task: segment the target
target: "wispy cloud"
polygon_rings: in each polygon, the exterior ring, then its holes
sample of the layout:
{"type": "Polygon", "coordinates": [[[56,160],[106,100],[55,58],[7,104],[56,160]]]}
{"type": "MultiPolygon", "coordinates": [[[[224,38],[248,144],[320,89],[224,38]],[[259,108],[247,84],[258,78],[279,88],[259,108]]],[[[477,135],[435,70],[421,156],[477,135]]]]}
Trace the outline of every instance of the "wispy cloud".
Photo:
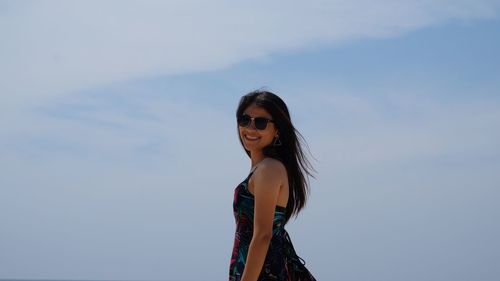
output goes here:
{"type": "Polygon", "coordinates": [[[1,112],[5,114],[21,104],[30,104],[38,99],[58,95],[113,82],[148,76],[163,75],[219,69],[245,60],[262,58],[280,50],[287,50],[323,44],[335,44],[359,38],[390,36],[422,27],[454,19],[463,20],[494,17],[497,13],[498,1],[399,1],[387,0],[382,2],[364,1],[329,1],[272,3],[266,2],[238,3],[227,1],[206,2],[202,1],[127,1],[85,2],[47,1],[29,2],[4,2],[0,16],[0,34],[2,41],[0,48],[0,72],[1,112]]]}
{"type": "Polygon", "coordinates": [[[334,159],[328,167],[332,171],[357,171],[382,165],[395,165],[406,162],[431,162],[446,159],[452,162],[463,163],[499,157],[496,143],[500,140],[500,133],[490,129],[500,126],[499,102],[492,100],[444,101],[408,94],[409,89],[399,89],[393,88],[390,94],[371,97],[339,94],[318,95],[307,104],[310,110],[323,113],[315,114],[314,124],[308,124],[308,135],[314,136],[314,146],[325,159],[334,159]]]}

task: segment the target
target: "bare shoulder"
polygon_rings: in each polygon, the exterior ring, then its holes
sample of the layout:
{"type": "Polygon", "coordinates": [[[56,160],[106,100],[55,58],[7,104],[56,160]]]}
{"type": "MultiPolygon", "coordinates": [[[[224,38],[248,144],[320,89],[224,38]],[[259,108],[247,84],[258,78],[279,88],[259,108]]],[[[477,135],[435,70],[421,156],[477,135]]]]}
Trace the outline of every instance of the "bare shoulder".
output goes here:
{"type": "Polygon", "coordinates": [[[287,173],[286,168],[282,162],[278,160],[271,158],[266,158],[259,163],[259,167],[256,171],[256,178],[259,178],[263,180],[267,180],[278,181],[283,182],[287,177],[287,173]]]}

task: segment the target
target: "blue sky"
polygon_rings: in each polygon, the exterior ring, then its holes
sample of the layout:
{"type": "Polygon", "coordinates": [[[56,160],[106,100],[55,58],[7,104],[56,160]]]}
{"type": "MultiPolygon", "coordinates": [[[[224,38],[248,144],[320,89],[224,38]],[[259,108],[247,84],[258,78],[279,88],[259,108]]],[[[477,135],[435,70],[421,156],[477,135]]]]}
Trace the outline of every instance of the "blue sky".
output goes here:
{"type": "Polygon", "coordinates": [[[500,273],[499,215],[500,125],[500,39],[499,2],[495,1],[385,1],[376,4],[365,1],[328,1],[246,4],[217,1],[207,4],[201,1],[137,2],[24,2],[0,1],[0,9],[0,139],[0,225],[0,278],[135,280],[215,280],[226,279],[234,233],[232,204],[233,188],[246,176],[251,164],[238,143],[234,115],[240,96],[262,86],[279,94],[289,105],[293,121],[307,140],[318,172],[306,210],[287,226],[298,253],[319,280],[494,280],[500,273]]]}

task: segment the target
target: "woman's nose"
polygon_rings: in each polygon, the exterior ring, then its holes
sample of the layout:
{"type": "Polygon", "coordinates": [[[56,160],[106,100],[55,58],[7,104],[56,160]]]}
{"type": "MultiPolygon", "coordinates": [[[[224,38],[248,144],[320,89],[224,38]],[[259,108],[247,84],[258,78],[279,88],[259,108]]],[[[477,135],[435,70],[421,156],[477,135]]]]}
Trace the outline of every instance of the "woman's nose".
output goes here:
{"type": "Polygon", "coordinates": [[[251,120],[249,126],[246,128],[251,129],[255,131],[258,129],[255,127],[255,123],[254,120],[251,120]]]}

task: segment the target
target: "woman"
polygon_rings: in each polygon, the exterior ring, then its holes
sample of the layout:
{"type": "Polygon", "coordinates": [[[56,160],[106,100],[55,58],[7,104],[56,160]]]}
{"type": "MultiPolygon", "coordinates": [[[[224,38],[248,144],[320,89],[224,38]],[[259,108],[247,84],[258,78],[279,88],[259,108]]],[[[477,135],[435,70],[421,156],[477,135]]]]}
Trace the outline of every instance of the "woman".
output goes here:
{"type": "Polygon", "coordinates": [[[310,175],[311,168],[298,139],[299,134],[292,124],[286,104],[276,95],[267,91],[254,91],[241,98],[236,114],[240,141],[251,160],[251,170],[246,179],[235,188],[233,207],[236,223],[235,240],[230,264],[229,281],[267,281],[272,280],[303,281],[316,280],[305,267],[305,263],[295,252],[289,236],[284,227],[292,215],[296,216],[305,205],[308,187],[304,174],[310,175]]]}

